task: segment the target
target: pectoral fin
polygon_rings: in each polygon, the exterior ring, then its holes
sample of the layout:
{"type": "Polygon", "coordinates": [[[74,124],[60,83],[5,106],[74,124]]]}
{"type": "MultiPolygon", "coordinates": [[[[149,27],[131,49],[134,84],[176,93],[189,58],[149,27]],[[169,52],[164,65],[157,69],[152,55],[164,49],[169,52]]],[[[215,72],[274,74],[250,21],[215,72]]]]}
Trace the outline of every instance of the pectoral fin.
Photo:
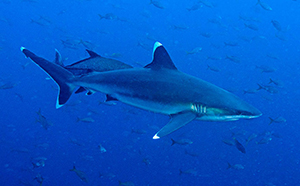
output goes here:
{"type": "Polygon", "coordinates": [[[198,116],[194,113],[190,112],[182,112],[184,113],[180,113],[173,115],[172,114],[172,119],[170,120],[168,124],[167,124],[160,130],[154,135],[153,139],[158,139],[169,134],[182,127],[196,118],[198,116]]]}

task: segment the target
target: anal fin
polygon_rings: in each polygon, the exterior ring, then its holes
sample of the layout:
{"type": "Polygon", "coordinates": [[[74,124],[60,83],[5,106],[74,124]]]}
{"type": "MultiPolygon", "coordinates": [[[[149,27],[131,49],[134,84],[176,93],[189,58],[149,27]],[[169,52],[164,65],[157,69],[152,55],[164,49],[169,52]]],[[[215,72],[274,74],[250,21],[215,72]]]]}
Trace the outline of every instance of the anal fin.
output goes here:
{"type": "Polygon", "coordinates": [[[188,123],[195,119],[197,116],[195,113],[191,112],[182,112],[184,113],[180,113],[173,115],[172,114],[172,119],[170,120],[168,124],[167,124],[160,130],[154,135],[153,139],[158,139],[171,133],[180,128],[184,126],[188,123]]]}

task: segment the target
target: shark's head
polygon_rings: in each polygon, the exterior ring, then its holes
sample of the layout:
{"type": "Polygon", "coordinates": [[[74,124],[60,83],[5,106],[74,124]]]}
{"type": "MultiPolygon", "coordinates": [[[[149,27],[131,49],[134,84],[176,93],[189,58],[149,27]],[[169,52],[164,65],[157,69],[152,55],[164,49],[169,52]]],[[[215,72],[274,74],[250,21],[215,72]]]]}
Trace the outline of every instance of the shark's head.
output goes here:
{"type": "Polygon", "coordinates": [[[212,105],[194,104],[191,105],[192,110],[198,114],[198,115],[197,119],[201,120],[218,121],[231,121],[241,119],[249,119],[258,117],[262,115],[262,113],[257,109],[251,105],[238,98],[234,96],[234,99],[230,100],[223,103],[220,103],[216,105],[212,105]]]}

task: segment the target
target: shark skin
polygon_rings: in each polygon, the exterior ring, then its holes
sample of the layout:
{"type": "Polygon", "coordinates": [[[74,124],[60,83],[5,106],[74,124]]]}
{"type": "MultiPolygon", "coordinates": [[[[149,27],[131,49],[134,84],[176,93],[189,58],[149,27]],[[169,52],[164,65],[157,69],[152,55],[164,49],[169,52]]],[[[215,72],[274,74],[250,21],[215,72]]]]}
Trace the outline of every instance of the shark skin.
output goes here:
{"type": "Polygon", "coordinates": [[[47,73],[57,83],[60,88],[57,103],[57,108],[66,103],[69,98],[76,87],[83,87],[92,92],[101,92],[118,101],[146,110],[171,116],[171,120],[160,130],[154,135],[153,139],[158,139],[171,133],[194,120],[219,121],[231,121],[241,119],[249,119],[258,117],[262,114],[259,110],[239,98],[233,94],[223,89],[205,81],[177,70],[169,55],[161,43],[156,42],[154,46],[153,55],[153,61],[143,68],[138,68],[120,69],[102,72],[95,72],[82,76],[75,76],[59,65],[50,62],[37,56],[28,50],[22,47],[21,51],[47,73]]]}

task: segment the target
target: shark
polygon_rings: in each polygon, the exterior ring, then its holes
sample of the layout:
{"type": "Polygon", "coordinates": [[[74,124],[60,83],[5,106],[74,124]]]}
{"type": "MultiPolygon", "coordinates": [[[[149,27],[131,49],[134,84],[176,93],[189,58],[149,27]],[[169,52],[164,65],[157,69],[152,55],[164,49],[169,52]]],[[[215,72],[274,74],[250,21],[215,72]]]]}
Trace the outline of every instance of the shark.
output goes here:
{"type": "Polygon", "coordinates": [[[194,120],[213,121],[232,121],[240,119],[247,119],[256,118],[263,115],[258,109],[231,93],[215,85],[196,77],[187,74],[178,70],[164,46],[159,42],[155,42],[153,50],[153,60],[149,64],[142,68],[131,68],[121,69],[99,72],[93,72],[80,76],[75,75],[67,69],[57,64],[36,55],[28,49],[21,47],[21,51],[52,78],[59,87],[57,99],[56,108],[59,108],[65,104],[77,87],[82,87],[91,92],[100,92],[107,95],[107,101],[116,100],[141,109],[170,116],[171,120],[152,137],[156,139],[166,136],[184,126],[194,120]]]}

